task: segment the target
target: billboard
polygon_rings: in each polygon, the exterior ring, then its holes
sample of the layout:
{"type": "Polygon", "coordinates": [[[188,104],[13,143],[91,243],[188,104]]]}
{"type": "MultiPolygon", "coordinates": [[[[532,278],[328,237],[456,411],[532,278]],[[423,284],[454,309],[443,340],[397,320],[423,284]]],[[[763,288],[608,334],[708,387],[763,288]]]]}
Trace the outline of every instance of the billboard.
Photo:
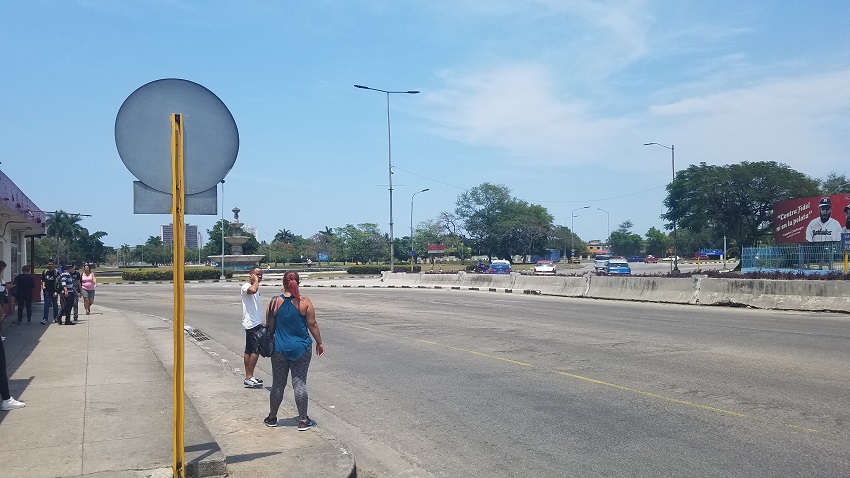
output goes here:
{"type": "Polygon", "coordinates": [[[850,232],[850,224],[848,212],[850,208],[850,194],[840,194],[836,195],[786,200],[775,202],[773,206],[773,227],[776,243],[828,242],[841,240],[841,233],[850,232]]]}
{"type": "Polygon", "coordinates": [[[427,245],[427,250],[428,254],[444,254],[445,252],[445,247],[443,244],[435,243],[431,243],[427,245]]]}

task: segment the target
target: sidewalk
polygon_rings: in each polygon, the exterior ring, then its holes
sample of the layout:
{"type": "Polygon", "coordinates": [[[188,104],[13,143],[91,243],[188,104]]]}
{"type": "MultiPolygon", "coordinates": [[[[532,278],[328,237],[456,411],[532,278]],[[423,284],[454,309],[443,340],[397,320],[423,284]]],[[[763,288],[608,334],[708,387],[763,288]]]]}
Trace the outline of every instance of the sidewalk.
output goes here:
{"type": "MultiPolygon", "coordinates": [[[[0,474],[3,478],[24,477],[164,478],[172,476],[172,378],[173,344],[171,324],[158,318],[95,306],[91,315],[81,315],[78,325],[40,325],[42,306],[34,304],[32,324],[10,326],[17,316],[7,316],[1,324],[12,396],[26,403],[26,408],[0,413],[0,474]]],[[[354,477],[354,459],[336,438],[318,429],[298,433],[284,417],[297,414],[282,406],[280,427],[269,429],[263,425],[256,408],[246,407],[262,393],[267,402],[268,390],[248,390],[234,385],[234,373],[192,339],[186,339],[185,382],[185,453],[187,476],[301,476],[354,477]]]]}

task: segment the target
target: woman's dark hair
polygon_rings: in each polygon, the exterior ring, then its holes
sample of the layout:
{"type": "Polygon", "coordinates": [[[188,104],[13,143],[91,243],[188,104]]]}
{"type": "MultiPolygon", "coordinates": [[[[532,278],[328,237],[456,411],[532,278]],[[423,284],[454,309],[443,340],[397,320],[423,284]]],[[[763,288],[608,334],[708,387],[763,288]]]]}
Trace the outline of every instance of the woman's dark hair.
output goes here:
{"type": "Polygon", "coordinates": [[[4,261],[0,260],[0,268],[4,268],[7,267],[7,263],[4,261]]]}

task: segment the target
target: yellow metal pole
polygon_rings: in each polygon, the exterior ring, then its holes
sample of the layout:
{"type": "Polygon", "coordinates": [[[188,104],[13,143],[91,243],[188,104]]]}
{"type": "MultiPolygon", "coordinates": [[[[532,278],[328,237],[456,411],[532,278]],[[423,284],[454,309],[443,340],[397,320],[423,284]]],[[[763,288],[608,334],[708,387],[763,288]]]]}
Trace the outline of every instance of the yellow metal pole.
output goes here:
{"type": "Polygon", "coordinates": [[[845,250],[844,253],[844,273],[845,275],[848,274],[848,255],[850,252],[850,251],[845,250]]]}
{"type": "Polygon", "coordinates": [[[183,127],[181,114],[171,114],[172,136],[171,148],[172,152],[172,180],[173,254],[174,306],[173,333],[174,343],[173,386],[173,474],[175,478],[183,478],[185,474],[184,413],[184,315],[185,308],[184,295],[185,236],[184,208],[185,194],[184,184],[183,127]]]}

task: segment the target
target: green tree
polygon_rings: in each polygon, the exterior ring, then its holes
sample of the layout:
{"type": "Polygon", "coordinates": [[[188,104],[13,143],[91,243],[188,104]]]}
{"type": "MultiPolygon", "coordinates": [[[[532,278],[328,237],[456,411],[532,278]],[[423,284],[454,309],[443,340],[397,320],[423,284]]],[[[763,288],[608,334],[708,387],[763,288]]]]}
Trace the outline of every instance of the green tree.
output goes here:
{"type": "Polygon", "coordinates": [[[67,213],[61,210],[48,216],[45,223],[47,236],[52,238],[56,243],[56,260],[61,260],[63,252],[66,260],[70,257],[70,244],[80,237],[83,229],[79,223],[82,219],[80,215],[67,213]]]}
{"type": "Polygon", "coordinates": [[[492,255],[500,253],[500,240],[502,235],[498,233],[497,228],[501,214],[511,200],[510,191],[506,186],[493,184],[486,182],[464,192],[457,198],[455,213],[472,240],[474,248],[492,258],[492,255]]]}
{"type": "MultiPolygon", "coordinates": [[[[773,203],[780,200],[795,198],[817,196],[820,190],[817,181],[783,164],[770,162],[746,162],[723,166],[710,166],[705,163],[691,166],[677,173],[676,179],[667,186],[668,195],[663,202],[668,211],[661,217],[668,221],[677,221],[679,227],[688,229],[696,235],[708,230],[710,236],[721,236],[725,233],[740,246],[752,245],[771,234],[773,203]]],[[[664,228],[671,229],[673,224],[667,224],[664,228]]]]}
{"type": "Polygon", "coordinates": [[[124,244],[120,247],[119,251],[122,264],[126,266],[131,256],[131,248],[128,244],[124,244]]]}
{"type": "Polygon", "coordinates": [[[293,243],[295,235],[290,231],[286,229],[282,229],[277,232],[274,237],[273,241],[276,241],[286,243],[293,243]]]}
{"type": "Polygon", "coordinates": [[[460,258],[462,264],[465,264],[466,257],[471,256],[471,248],[465,245],[464,241],[465,231],[459,218],[454,214],[446,212],[441,212],[437,220],[442,227],[445,240],[449,243],[447,246],[447,253],[451,252],[455,256],[460,258]]]}
{"type": "Polygon", "coordinates": [[[337,256],[337,251],[336,236],[332,229],[328,227],[326,227],[325,231],[320,231],[312,236],[310,240],[312,243],[312,247],[315,252],[322,252],[327,253],[330,260],[338,260],[342,259],[337,256]]]}
{"type": "Polygon", "coordinates": [[[502,185],[495,185],[486,182],[460,194],[456,202],[455,214],[472,239],[474,247],[489,256],[510,257],[516,254],[527,255],[544,250],[548,238],[552,231],[552,217],[542,206],[536,205],[511,197],[509,189],[502,185]]]}
{"type": "MultiPolygon", "coordinates": [[[[207,229],[207,234],[208,240],[203,249],[204,249],[203,254],[207,256],[220,256],[222,253],[222,228],[229,234],[230,228],[230,223],[225,219],[216,222],[211,229],[207,229]]],[[[227,255],[233,254],[230,245],[225,240],[224,247],[224,254],[227,255]]]]}
{"type": "Polygon", "coordinates": [[[659,258],[667,255],[667,249],[672,246],[672,241],[668,235],[654,227],[652,227],[645,233],[645,251],[647,255],[652,255],[659,258]]]}
{"type": "Polygon", "coordinates": [[[830,172],[827,177],[818,181],[820,191],[819,195],[830,195],[850,192],[850,179],[844,174],[839,174],[835,172],[830,172]]]}
{"type": "Polygon", "coordinates": [[[617,230],[611,233],[609,242],[613,253],[624,256],[632,256],[639,255],[643,248],[643,241],[640,235],[631,232],[633,224],[629,219],[620,224],[617,230]]]}
{"type": "Polygon", "coordinates": [[[104,262],[106,258],[107,248],[100,239],[108,234],[102,231],[98,231],[90,235],[86,228],[80,227],[74,240],[70,246],[70,256],[87,263],[97,263],[104,262]]]}

